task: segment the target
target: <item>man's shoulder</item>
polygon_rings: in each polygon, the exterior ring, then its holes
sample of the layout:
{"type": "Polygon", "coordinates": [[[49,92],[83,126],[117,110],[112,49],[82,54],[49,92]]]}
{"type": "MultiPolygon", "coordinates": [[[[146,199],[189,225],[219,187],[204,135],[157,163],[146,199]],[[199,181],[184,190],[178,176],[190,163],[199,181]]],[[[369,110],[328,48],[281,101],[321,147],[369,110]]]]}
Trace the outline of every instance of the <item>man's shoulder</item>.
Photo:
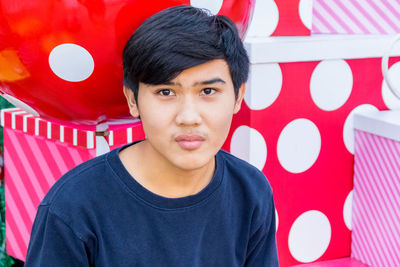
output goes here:
{"type": "Polygon", "coordinates": [[[111,173],[111,169],[107,162],[108,152],[107,154],[91,159],[75,167],[66,173],[56,181],[46,194],[40,205],[49,205],[51,209],[62,209],[68,206],[76,205],[79,203],[85,203],[90,195],[97,191],[102,184],[107,176],[109,177],[111,173]]]}
{"type": "Polygon", "coordinates": [[[229,177],[230,181],[245,190],[247,194],[257,196],[262,196],[266,198],[272,198],[272,189],[268,180],[264,174],[259,169],[245,161],[223,150],[219,151],[224,159],[225,171],[225,176],[229,177]]]}

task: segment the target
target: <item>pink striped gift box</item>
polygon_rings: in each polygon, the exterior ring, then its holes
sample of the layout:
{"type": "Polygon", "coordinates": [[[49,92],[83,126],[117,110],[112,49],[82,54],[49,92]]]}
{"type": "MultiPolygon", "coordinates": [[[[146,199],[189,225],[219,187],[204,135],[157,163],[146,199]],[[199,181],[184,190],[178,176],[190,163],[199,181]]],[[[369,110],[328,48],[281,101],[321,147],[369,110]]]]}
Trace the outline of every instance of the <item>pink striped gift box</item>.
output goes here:
{"type": "Polygon", "coordinates": [[[314,0],[313,4],[312,33],[325,33],[358,34],[392,34],[400,32],[400,0],[314,0]]]}
{"type": "Polygon", "coordinates": [[[371,266],[380,267],[400,266],[400,149],[400,111],[390,110],[392,111],[379,111],[362,114],[356,114],[354,118],[355,136],[354,188],[353,199],[353,227],[351,248],[353,257],[371,266]]]}
{"type": "Polygon", "coordinates": [[[81,163],[92,158],[97,155],[98,142],[103,138],[110,149],[144,138],[144,134],[140,122],[121,125],[110,125],[107,136],[96,136],[96,132],[44,120],[16,108],[1,110],[1,124],[4,128],[4,167],[6,215],[6,231],[7,253],[12,256],[21,260],[25,260],[32,225],[39,203],[56,180],[69,170],[81,163]]]}

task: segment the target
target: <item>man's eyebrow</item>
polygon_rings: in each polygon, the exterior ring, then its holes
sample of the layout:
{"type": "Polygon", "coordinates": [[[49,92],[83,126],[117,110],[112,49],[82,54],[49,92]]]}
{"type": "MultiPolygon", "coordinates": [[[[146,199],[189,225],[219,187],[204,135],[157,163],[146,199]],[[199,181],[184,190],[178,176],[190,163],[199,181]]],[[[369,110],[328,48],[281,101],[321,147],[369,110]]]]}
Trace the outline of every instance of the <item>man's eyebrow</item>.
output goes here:
{"type": "Polygon", "coordinates": [[[199,85],[207,85],[217,83],[221,83],[225,84],[226,82],[220,78],[214,78],[209,80],[198,82],[195,83],[194,86],[199,85]]]}
{"type": "MultiPolygon", "coordinates": [[[[203,85],[207,85],[217,83],[221,83],[225,84],[226,82],[220,78],[215,78],[208,80],[204,81],[196,82],[192,85],[194,86],[203,85]]],[[[179,82],[166,81],[168,82],[162,83],[164,85],[171,85],[183,87],[182,86],[179,82]]]]}

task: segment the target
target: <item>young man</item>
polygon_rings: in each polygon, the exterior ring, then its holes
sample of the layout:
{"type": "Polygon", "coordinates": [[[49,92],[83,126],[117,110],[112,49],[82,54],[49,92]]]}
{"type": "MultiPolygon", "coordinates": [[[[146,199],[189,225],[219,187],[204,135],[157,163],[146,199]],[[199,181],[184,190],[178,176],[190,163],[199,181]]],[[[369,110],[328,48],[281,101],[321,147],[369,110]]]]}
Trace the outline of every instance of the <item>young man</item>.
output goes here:
{"type": "Polygon", "coordinates": [[[202,10],[187,6],[179,6],[164,10],[148,19],[137,29],[128,42],[123,52],[124,78],[124,90],[132,116],[141,118],[146,136],[146,140],[128,145],[82,164],[65,175],[54,185],[40,204],[33,228],[25,266],[55,267],[74,266],[169,266],[173,267],[222,266],[278,266],[275,236],[275,217],[272,191],[264,175],[254,167],[220,149],[228,134],[233,114],[239,111],[245,90],[249,62],[235,26],[231,20],[223,16],[212,16],[202,10]]]}

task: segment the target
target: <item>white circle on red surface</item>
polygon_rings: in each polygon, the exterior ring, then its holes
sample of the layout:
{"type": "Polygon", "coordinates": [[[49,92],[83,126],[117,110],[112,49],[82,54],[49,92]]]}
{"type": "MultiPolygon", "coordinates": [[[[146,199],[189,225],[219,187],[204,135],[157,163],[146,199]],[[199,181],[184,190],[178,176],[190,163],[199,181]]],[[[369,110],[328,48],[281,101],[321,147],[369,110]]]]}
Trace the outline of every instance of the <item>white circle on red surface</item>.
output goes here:
{"type": "Polygon", "coordinates": [[[296,219],[291,228],[289,234],[289,240],[288,240],[290,252],[295,259],[300,262],[306,263],[314,261],[321,257],[327,249],[331,239],[331,226],[329,220],[322,212],[315,210],[311,210],[302,214],[296,219]]]}
{"type": "Polygon", "coordinates": [[[278,230],[279,220],[278,214],[276,208],[275,210],[275,213],[276,225],[275,229],[276,228],[275,230],[277,231],[278,230]]]}
{"type": "Polygon", "coordinates": [[[370,104],[362,104],[353,109],[346,118],[343,129],[343,137],[344,143],[347,149],[350,153],[354,154],[354,114],[357,113],[371,112],[378,111],[378,109],[374,106],[370,104]]]}
{"type": "Polygon", "coordinates": [[[52,50],[49,56],[49,64],[51,69],[55,75],[64,80],[71,82],[79,82],[84,80],[88,78],[92,73],[94,69],[94,61],[90,53],[86,49],[81,46],[74,44],[69,43],[65,43],[57,46],[52,50]]]}
{"type": "Polygon", "coordinates": [[[302,22],[309,30],[311,30],[312,24],[312,6],[313,0],[300,0],[299,5],[299,15],[302,22]]]}
{"type": "Polygon", "coordinates": [[[195,7],[200,8],[208,9],[212,14],[217,15],[220,10],[222,6],[223,2],[223,0],[190,0],[190,4],[195,7]]]}
{"type": "MultiPolygon", "coordinates": [[[[385,104],[389,109],[399,109],[400,107],[400,99],[397,98],[392,92],[387,85],[387,83],[383,79],[382,86],[382,97],[385,104]]],[[[389,68],[388,75],[389,75],[394,87],[398,90],[400,90],[400,62],[398,62],[394,64],[389,68]]]]}
{"type": "Polygon", "coordinates": [[[348,195],[345,201],[343,211],[343,216],[345,224],[349,230],[352,230],[352,211],[353,193],[353,189],[348,195]]]}
{"type": "Polygon", "coordinates": [[[256,167],[260,170],[262,170],[265,164],[267,156],[267,146],[265,141],[262,135],[256,130],[244,125],[237,128],[234,132],[231,141],[230,148],[230,152],[234,155],[248,162],[256,167]]]}
{"type": "Polygon", "coordinates": [[[278,63],[273,63],[269,64],[256,64],[250,66],[250,78],[248,82],[248,86],[244,96],[244,100],[251,110],[261,110],[266,108],[272,104],[276,100],[280,93],[282,87],[282,83],[283,79],[281,69],[278,63]]]}
{"type": "Polygon", "coordinates": [[[310,88],[311,96],[315,104],[321,109],[327,111],[335,110],[341,107],[348,99],[351,93],[353,85],[353,77],[351,69],[346,61],[340,59],[338,60],[323,60],[317,65],[312,74],[310,82],[310,88]]]}
{"type": "Polygon", "coordinates": [[[292,173],[300,173],[305,171],[311,167],[315,162],[319,155],[321,147],[321,138],[320,133],[316,125],[308,119],[301,118],[292,121],[284,127],[278,139],[277,146],[277,153],[279,161],[283,168],[292,173]]]}
{"type": "Polygon", "coordinates": [[[253,17],[249,26],[247,34],[248,37],[263,37],[270,36],[275,30],[278,24],[279,20],[279,11],[275,1],[271,0],[263,0],[261,1],[256,1],[254,9],[253,17]]]}

